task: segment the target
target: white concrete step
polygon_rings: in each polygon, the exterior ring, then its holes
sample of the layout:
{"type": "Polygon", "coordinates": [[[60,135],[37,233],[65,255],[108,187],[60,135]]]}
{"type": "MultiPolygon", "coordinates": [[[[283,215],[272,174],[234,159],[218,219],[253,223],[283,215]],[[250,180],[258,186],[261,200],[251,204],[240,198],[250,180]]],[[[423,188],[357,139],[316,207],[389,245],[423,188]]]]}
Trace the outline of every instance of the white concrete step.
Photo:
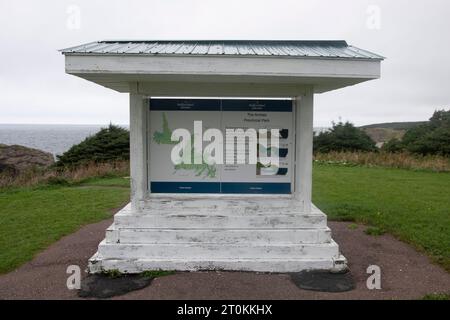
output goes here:
{"type": "Polygon", "coordinates": [[[286,201],[260,202],[251,202],[231,201],[215,203],[211,201],[198,201],[192,202],[178,201],[169,205],[159,202],[151,202],[147,203],[146,208],[150,208],[153,210],[165,210],[169,209],[174,211],[179,210],[183,211],[187,209],[214,210],[220,211],[224,210],[231,211],[251,211],[284,210],[300,213],[301,204],[295,205],[295,206],[286,201]]]}
{"type": "Polygon", "coordinates": [[[106,243],[138,244],[140,243],[149,244],[163,243],[166,244],[186,243],[190,242],[195,243],[210,243],[233,244],[245,243],[254,245],[273,244],[296,244],[329,243],[331,240],[331,232],[329,228],[284,229],[240,229],[236,230],[226,229],[181,229],[129,228],[117,230],[113,224],[106,232],[106,243]]]}
{"type": "Polygon", "coordinates": [[[305,270],[333,270],[338,271],[346,268],[346,259],[341,254],[338,258],[318,259],[313,259],[309,258],[301,259],[288,258],[278,259],[265,259],[261,258],[245,259],[181,259],[177,258],[173,259],[112,259],[103,257],[97,253],[89,261],[89,269],[91,273],[97,273],[106,270],[118,270],[123,273],[139,273],[148,270],[173,270],[188,271],[211,270],[219,270],[269,272],[285,273],[292,272],[299,272],[305,270]]]}
{"type": "Polygon", "coordinates": [[[326,259],[337,258],[339,255],[339,249],[337,244],[333,240],[329,243],[317,244],[273,245],[224,244],[210,243],[160,244],[135,244],[107,243],[104,239],[99,246],[98,253],[102,256],[108,257],[108,259],[186,259],[188,260],[193,258],[202,260],[231,259],[237,260],[242,259],[299,259],[303,258],[312,259],[326,259]]]}
{"type": "Polygon", "coordinates": [[[115,215],[114,222],[117,228],[137,227],[144,228],[157,228],[180,229],[188,227],[191,229],[263,229],[271,228],[273,229],[282,228],[319,228],[327,226],[327,219],[325,215],[320,213],[315,214],[301,215],[294,214],[254,215],[243,216],[210,214],[190,212],[186,211],[185,213],[175,214],[168,212],[165,214],[127,214],[120,212],[115,215]]]}
{"type": "MultiPolygon", "coordinates": [[[[214,201],[210,200],[195,200],[187,201],[175,200],[171,202],[165,200],[151,201],[146,202],[142,211],[148,214],[156,214],[169,213],[176,214],[186,212],[201,212],[210,215],[218,214],[241,215],[294,214],[302,214],[301,203],[290,200],[257,200],[249,200],[245,201],[241,200],[214,201]]],[[[131,205],[128,205],[122,209],[123,213],[132,213],[131,205]]],[[[312,213],[316,214],[321,212],[317,207],[313,206],[312,213]]]]}
{"type": "Polygon", "coordinates": [[[97,254],[90,260],[89,267],[90,272],[117,269],[122,272],[134,273],[149,270],[234,270],[272,272],[295,272],[311,269],[338,270],[346,268],[346,259],[340,255],[338,246],[330,237],[330,231],[326,225],[326,215],[314,206],[311,214],[298,213],[299,203],[289,198],[269,196],[249,197],[216,197],[193,197],[165,196],[156,200],[152,199],[143,203],[139,210],[133,210],[128,206],[115,215],[114,224],[108,229],[106,239],[100,244],[97,254]]]}

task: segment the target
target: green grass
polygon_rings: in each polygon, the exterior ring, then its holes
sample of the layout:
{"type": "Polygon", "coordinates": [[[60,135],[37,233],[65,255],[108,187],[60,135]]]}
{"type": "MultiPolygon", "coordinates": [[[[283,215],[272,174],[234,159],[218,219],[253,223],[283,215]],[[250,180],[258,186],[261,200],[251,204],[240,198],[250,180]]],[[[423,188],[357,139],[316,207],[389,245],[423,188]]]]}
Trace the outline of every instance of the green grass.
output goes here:
{"type": "Polygon", "coordinates": [[[129,189],[119,185],[118,180],[114,179],[96,179],[92,185],[88,182],[82,185],[68,186],[53,186],[4,190],[0,190],[0,273],[11,271],[25,262],[31,260],[34,255],[62,237],[74,232],[84,225],[100,221],[111,216],[113,208],[117,208],[126,203],[129,197],[129,189]]]}
{"type": "Polygon", "coordinates": [[[155,278],[167,276],[175,274],[175,271],[157,270],[148,270],[150,271],[145,271],[141,273],[141,276],[147,278],[155,278]]]}
{"type": "Polygon", "coordinates": [[[87,179],[81,182],[80,185],[85,186],[95,186],[114,187],[124,187],[128,188],[130,185],[130,180],[129,178],[121,177],[113,177],[109,178],[93,178],[87,179]]]}
{"type": "Polygon", "coordinates": [[[422,300],[441,300],[446,301],[450,300],[450,294],[428,294],[423,297],[422,300]]]}
{"type": "Polygon", "coordinates": [[[367,235],[376,236],[380,236],[385,234],[386,232],[383,228],[377,227],[368,227],[365,231],[365,232],[367,235]]]}
{"type": "MultiPolygon", "coordinates": [[[[332,220],[351,221],[370,225],[366,232],[375,236],[387,232],[427,253],[437,262],[450,272],[450,173],[438,173],[421,171],[315,164],[313,175],[313,200],[332,220]]],[[[84,225],[110,217],[112,209],[119,207],[129,200],[129,179],[117,177],[89,179],[74,185],[56,185],[44,187],[0,190],[0,273],[7,272],[32,259],[34,255],[65,235],[72,233],[84,225]]],[[[351,229],[358,228],[352,225],[351,229]]]]}
{"type": "Polygon", "coordinates": [[[103,271],[103,275],[107,276],[106,277],[114,279],[117,278],[121,277],[123,275],[120,271],[116,269],[112,269],[112,270],[103,271]]]}
{"type": "Polygon", "coordinates": [[[358,225],[354,223],[350,224],[349,223],[348,227],[350,230],[354,230],[358,229],[358,225]]]}
{"type": "Polygon", "coordinates": [[[314,166],[313,179],[313,200],[328,216],[332,220],[349,221],[365,223],[375,227],[368,233],[377,234],[385,231],[427,253],[438,263],[450,272],[450,174],[396,169],[357,167],[349,167],[319,164],[314,166]]]}

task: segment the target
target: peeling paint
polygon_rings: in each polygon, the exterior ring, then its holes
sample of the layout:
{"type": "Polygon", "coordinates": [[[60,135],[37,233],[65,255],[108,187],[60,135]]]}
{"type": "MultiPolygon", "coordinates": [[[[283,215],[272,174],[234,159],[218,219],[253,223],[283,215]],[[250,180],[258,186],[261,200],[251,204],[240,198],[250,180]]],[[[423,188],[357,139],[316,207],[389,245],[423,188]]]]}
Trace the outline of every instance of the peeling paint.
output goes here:
{"type": "Polygon", "coordinates": [[[201,198],[163,197],[142,202],[142,208],[140,212],[128,205],[115,216],[113,225],[108,228],[106,238],[99,246],[98,252],[89,262],[89,272],[97,272],[101,269],[108,270],[115,269],[131,273],[154,269],[179,270],[249,270],[265,272],[295,272],[308,269],[326,269],[330,270],[346,266],[345,258],[340,260],[339,248],[331,238],[331,234],[326,225],[326,216],[314,206],[311,214],[302,214],[297,201],[285,199],[280,201],[262,198],[255,199],[249,198],[236,199],[216,198],[209,199],[201,198]]]}

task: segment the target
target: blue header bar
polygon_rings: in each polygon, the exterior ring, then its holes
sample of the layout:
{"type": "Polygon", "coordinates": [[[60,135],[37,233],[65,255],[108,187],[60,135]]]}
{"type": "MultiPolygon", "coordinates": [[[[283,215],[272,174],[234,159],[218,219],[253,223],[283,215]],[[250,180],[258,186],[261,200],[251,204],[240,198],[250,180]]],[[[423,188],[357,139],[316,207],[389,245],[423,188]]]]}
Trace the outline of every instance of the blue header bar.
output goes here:
{"type": "Polygon", "coordinates": [[[222,100],[222,111],[242,111],[265,112],[292,112],[292,101],[288,100],[233,100],[222,100]]]}
{"type": "Polygon", "coordinates": [[[228,99],[224,100],[214,99],[150,99],[150,110],[171,111],[242,111],[265,112],[292,112],[292,101],[288,100],[244,100],[228,99]]]}
{"type": "Polygon", "coordinates": [[[221,100],[213,99],[150,99],[150,110],[177,111],[221,111],[221,100]]]}

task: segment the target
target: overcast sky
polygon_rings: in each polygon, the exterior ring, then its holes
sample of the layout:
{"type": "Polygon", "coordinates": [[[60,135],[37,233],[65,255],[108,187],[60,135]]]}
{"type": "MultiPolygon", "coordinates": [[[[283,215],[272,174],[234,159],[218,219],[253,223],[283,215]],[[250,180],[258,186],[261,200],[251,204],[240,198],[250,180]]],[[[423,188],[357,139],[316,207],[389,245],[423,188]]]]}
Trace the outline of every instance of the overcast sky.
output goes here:
{"type": "Polygon", "coordinates": [[[450,43],[448,35],[450,28],[450,0],[361,0],[259,1],[169,0],[162,1],[152,0],[88,0],[84,1],[46,0],[0,0],[0,123],[44,123],[91,124],[128,123],[128,96],[64,73],[64,60],[58,49],[97,40],[116,39],[305,39],[347,40],[351,44],[388,57],[382,64],[382,79],[316,96],[315,126],[329,126],[332,120],[349,120],[358,125],[382,122],[426,120],[438,108],[450,108],[450,43]],[[73,20],[79,11],[79,20],[73,20]]]}

